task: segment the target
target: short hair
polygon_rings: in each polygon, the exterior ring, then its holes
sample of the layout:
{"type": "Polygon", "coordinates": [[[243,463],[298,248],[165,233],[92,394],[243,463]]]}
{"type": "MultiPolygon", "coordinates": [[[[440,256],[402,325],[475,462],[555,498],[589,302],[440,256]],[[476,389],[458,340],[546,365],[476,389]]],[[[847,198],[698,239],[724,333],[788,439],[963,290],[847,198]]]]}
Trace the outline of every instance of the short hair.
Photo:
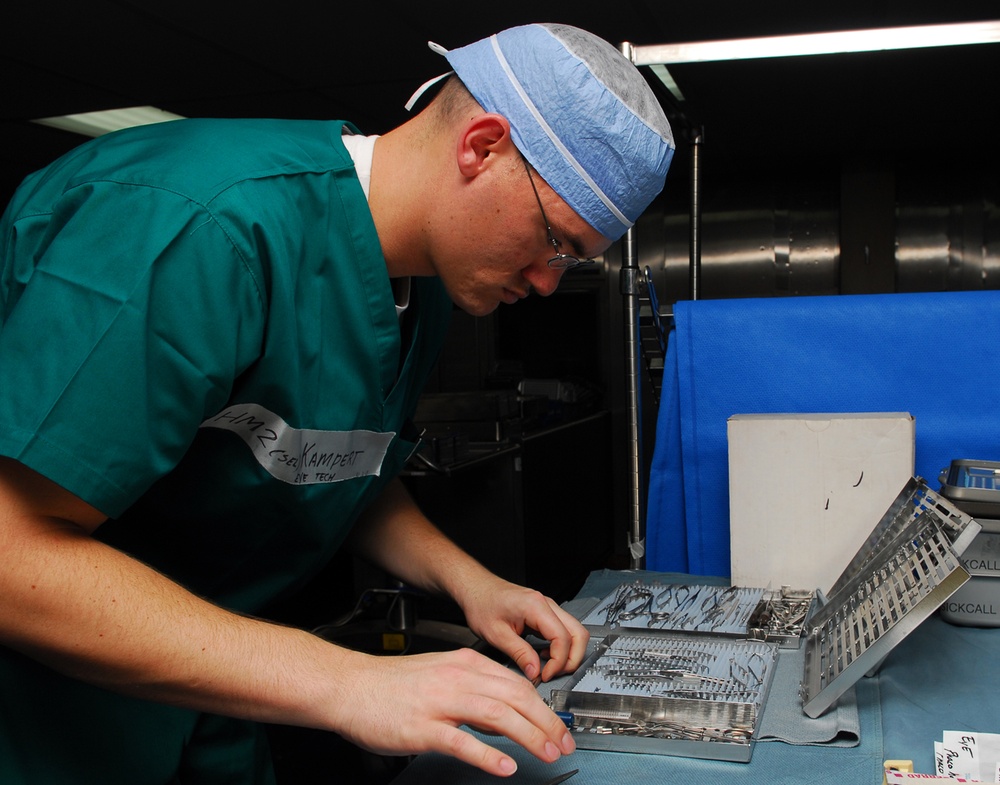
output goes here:
{"type": "Polygon", "coordinates": [[[460,120],[464,112],[471,106],[479,106],[475,98],[468,89],[457,76],[451,75],[441,84],[430,105],[441,119],[445,122],[456,122],[460,120]]]}

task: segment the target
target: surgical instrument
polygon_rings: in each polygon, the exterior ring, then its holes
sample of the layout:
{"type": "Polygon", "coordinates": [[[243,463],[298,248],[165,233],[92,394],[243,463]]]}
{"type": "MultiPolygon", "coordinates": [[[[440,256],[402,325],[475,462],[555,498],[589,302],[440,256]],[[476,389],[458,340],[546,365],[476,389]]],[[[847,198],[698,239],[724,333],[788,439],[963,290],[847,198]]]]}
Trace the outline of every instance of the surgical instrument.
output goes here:
{"type": "Polygon", "coordinates": [[[579,769],[575,769],[552,778],[541,784],[543,785],[557,785],[567,780],[579,772],[579,769]]]}

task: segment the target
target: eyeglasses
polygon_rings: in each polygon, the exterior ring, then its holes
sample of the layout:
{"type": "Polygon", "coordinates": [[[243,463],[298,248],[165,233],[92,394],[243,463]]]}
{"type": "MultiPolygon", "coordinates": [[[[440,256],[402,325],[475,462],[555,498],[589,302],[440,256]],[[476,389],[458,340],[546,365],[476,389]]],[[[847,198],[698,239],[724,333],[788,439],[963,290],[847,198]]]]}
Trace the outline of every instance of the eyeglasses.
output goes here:
{"type": "Polygon", "coordinates": [[[569,270],[581,266],[595,263],[596,259],[588,258],[581,259],[575,256],[559,252],[560,243],[554,236],[549,222],[546,215],[532,175],[531,168],[527,161],[522,157],[523,162],[538,204],[547,232],[548,239],[556,253],[546,262],[551,269],[569,270]]]}

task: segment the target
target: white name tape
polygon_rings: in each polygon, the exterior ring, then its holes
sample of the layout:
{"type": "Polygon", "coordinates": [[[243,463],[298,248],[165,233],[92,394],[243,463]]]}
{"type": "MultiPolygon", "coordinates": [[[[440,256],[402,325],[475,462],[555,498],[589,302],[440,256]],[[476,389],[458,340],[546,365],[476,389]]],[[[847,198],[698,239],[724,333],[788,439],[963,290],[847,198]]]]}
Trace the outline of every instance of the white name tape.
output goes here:
{"type": "Polygon", "coordinates": [[[337,482],[363,476],[378,476],[388,448],[395,434],[364,430],[346,431],[330,431],[292,428],[278,415],[257,404],[239,404],[230,407],[203,422],[200,426],[228,430],[237,435],[248,445],[259,464],[275,478],[286,483],[298,485],[337,482]]]}

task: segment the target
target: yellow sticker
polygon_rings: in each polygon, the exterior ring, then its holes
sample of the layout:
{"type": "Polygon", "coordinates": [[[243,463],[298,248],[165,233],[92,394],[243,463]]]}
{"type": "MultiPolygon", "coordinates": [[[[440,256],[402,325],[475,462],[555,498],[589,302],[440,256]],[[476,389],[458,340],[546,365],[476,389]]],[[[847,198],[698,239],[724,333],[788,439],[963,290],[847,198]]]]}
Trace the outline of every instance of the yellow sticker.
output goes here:
{"type": "Polygon", "coordinates": [[[383,633],[382,637],[383,643],[383,650],[388,651],[403,651],[405,648],[405,635],[397,633],[383,633]]]}

